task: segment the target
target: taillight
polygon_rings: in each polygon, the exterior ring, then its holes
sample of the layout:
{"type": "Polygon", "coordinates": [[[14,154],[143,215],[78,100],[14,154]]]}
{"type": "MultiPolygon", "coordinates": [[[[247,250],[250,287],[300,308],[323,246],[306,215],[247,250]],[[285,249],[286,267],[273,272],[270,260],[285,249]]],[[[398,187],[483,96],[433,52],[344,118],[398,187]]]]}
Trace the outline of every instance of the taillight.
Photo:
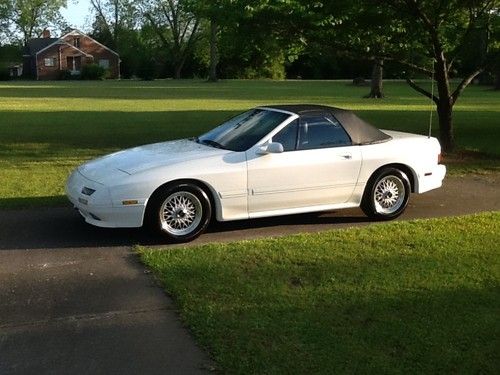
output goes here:
{"type": "Polygon", "coordinates": [[[442,155],[443,154],[439,153],[437,159],[438,164],[441,164],[442,160],[442,155]]]}

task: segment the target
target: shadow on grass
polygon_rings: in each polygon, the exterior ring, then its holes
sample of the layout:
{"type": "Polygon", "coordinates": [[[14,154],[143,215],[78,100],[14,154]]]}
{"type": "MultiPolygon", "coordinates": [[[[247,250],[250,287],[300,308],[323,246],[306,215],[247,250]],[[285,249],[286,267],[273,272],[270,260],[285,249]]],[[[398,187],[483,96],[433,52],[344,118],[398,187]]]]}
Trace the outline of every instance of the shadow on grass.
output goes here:
{"type": "Polygon", "coordinates": [[[2,198],[0,200],[0,210],[11,210],[22,209],[50,207],[58,207],[69,206],[70,204],[65,196],[61,195],[56,196],[29,197],[2,198]]]}
{"type": "MultiPolygon", "coordinates": [[[[57,149],[65,149],[74,156],[73,149],[114,149],[199,135],[247,108],[243,107],[239,110],[153,111],[138,112],[116,111],[93,112],[83,111],[35,112],[1,112],[2,122],[0,129],[0,154],[4,154],[4,158],[8,159],[11,154],[16,154],[16,144],[39,144],[57,149]]],[[[500,136],[500,127],[493,125],[498,117],[498,111],[460,111],[455,114],[456,137],[460,146],[478,150],[496,155],[499,153],[496,141],[500,136]]],[[[426,135],[428,131],[428,113],[424,111],[366,110],[357,111],[359,115],[379,128],[403,131],[426,135]]],[[[36,157],[37,149],[32,149],[29,156],[36,157]]],[[[433,135],[437,137],[438,125],[433,127],[433,135]]]]}
{"type": "MultiPolygon", "coordinates": [[[[498,342],[494,333],[498,328],[496,321],[496,303],[498,288],[442,290],[406,291],[384,291],[379,287],[376,293],[339,292],[332,288],[329,293],[321,294],[311,288],[299,294],[304,301],[299,301],[279,295],[274,288],[274,280],[269,278],[270,287],[248,284],[245,288],[258,291],[248,300],[228,292],[224,299],[237,301],[229,306],[200,296],[190,307],[191,323],[196,327],[202,343],[216,352],[215,358],[228,373],[264,373],[271,367],[278,373],[306,373],[325,374],[348,373],[495,373],[498,363],[496,354],[498,342]],[[202,306],[206,304],[210,306],[210,315],[202,306]],[[209,316],[209,325],[202,319],[209,316]]],[[[413,271],[410,267],[406,269],[386,267],[382,271],[401,273],[402,278],[413,271]]],[[[218,281],[229,286],[237,280],[236,276],[218,281]]],[[[354,263],[351,272],[353,279],[361,278],[354,263]]],[[[217,295],[216,291],[204,289],[209,296],[217,295]]],[[[186,283],[184,288],[192,293],[192,284],[186,283]]],[[[234,288],[243,294],[245,289],[234,288]]],[[[191,280],[200,275],[194,273],[191,280]]]]}
{"type": "MultiPolygon", "coordinates": [[[[143,82],[126,81],[122,82],[73,82],[69,83],[57,82],[50,82],[45,85],[30,83],[24,85],[4,87],[0,86],[0,96],[16,98],[50,98],[63,100],[69,98],[81,99],[142,100],[163,100],[167,99],[180,100],[186,99],[191,100],[252,100],[272,102],[276,101],[304,99],[309,102],[311,99],[327,101],[334,96],[338,97],[343,96],[359,99],[368,92],[366,87],[358,87],[341,82],[329,81],[284,81],[280,82],[260,80],[239,82],[233,81],[223,81],[216,85],[200,81],[184,80],[186,81],[165,81],[143,82]]],[[[416,96],[404,83],[390,84],[395,89],[411,96],[416,96]]]]}

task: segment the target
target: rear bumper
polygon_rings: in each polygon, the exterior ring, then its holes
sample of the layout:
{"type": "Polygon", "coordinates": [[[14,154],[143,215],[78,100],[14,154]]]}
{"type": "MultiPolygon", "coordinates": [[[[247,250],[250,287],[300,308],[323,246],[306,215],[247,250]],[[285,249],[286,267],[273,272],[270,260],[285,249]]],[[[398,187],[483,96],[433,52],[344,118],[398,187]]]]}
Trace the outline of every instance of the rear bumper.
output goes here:
{"type": "Polygon", "coordinates": [[[80,213],[87,223],[100,227],[111,228],[129,228],[142,226],[145,205],[142,204],[118,207],[113,206],[111,196],[107,187],[86,178],[76,170],[70,176],[66,184],[66,194],[69,200],[80,213]],[[85,187],[96,190],[91,196],[85,195],[81,192],[83,187],[85,187]]]}
{"type": "Polygon", "coordinates": [[[446,174],[446,166],[438,164],[434,167],[432,171],[424,172],[420,177],[419,175],[418,188],[417,193],[421,194],[434,189],[441,187],[443,181],[446,174]]]}

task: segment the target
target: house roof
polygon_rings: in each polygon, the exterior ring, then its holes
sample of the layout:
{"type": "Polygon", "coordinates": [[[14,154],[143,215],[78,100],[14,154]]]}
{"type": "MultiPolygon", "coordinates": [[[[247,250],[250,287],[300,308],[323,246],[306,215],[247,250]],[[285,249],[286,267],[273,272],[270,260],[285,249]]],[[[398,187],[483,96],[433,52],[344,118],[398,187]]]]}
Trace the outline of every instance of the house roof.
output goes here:
{"type": "Polygon", "coordinates": [[[52,44],[59,40],[59,38],[34,38],[29,40],[25,48],[25,52],[23,52],[27,55],[34,55],[38,52],[51,44],[52,44]]]}
{"type": "Polygon", "coordinates": [[[36,54],[38,54],[44,51],[45,50],[50,48],[55,45],[66,46],[67,46],[79,52],[84,55],[91,57],[92,57],[92,55],[87,53],[80,49],[72,45],[61,38],[62,39],[58,39],[54,42],[39,50],[36,54]]]}
{"type": "Polygon", "coordinates": [[[104,45],[93,38],[77,29],[73,29],[73,30],[62,36],[61,37],[60,39],[64,39],[66,36],[71,35],[80,35],[88,38],[94,41],[94,42],[115,55],[118,56],[120,55],[115,51],[104,45]]]}
{"type": "Polygon", "coordinates": [[[391,137],[359,117],[351,111],[334,107],[318,105],[301,104],[299,105],[284,105],[266,106],[266,108],[282,110],[299,115],[303,115],[312,112],[329,112],[339,121],[351,138],[352,142],[357,145],[377,143],[388,141],[391,137]]]}
{"type": "MultiPolygon", "coordinates": [[[[24,54],[33,56],[39,53],[44,50],[49,48],[59,43],[71,45],[65,41],[64,38],[69,35],[80,35],[88,38],[94,41],[94,42],[115,55],[119,57],[119,54],[102,44],[97,41],[93,38],[74,28],[73,30],[65,34],[59,38],[34,38],[28,41],[27,45],[26,45],[24,54]]],[[[87,55],[89,55],[83,51],[79,49],[77,49],[81,52],[87,55]]]]}

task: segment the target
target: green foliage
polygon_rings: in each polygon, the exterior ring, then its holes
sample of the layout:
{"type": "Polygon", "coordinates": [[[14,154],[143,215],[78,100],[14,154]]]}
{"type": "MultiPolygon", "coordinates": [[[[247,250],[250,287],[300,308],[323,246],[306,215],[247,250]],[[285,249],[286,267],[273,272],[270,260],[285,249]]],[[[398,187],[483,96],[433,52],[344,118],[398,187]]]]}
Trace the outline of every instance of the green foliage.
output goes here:
{"type": "Polygon", "coordinates": [[[143,2],[143,14],[155,37],[161,48],[166,50],[170,56],[173,69],[170,75],[176,78],[181,78],[183,68],[186,62],[193,53],[194,46],[200,37],[200,23],[201,19],[189,9],[183,1],[152,0],[143,2]]]}
{"type": "Polygon", "coordinates": [[[149,81],[155,79],[156,71],[156,69],[154,61],[150,58],[145,57],[143,58],[142,58],[140,63],[136,70],[137,74],[137,76],[143,80],[149,81]]]}
{"type": "Polygon", "coordinates": [[[139,65],[139,61],[143,53],[144,48],[140,40],[140,31],[136,27],[141,17],[137,2],[129,0],[92,0],[91,3],[95,18],[93,24],[92,37],[120,54],[121,63],[120,65],[122,78],[129,78],[136,74],[136,70],[139,65]]]}
{"type": "Polygon", "coordinates": [[[20,63],[23,61],[22,56],[22,52],[20,47],[16,45],[2,45],[4,46],[0,46],[0,65],[6,65],[14,63],[20,63]]]}
{"type": "Polygon", "coordinates": [[[22,62],[22,57],[20,48],[18,46],[10,45],[0,46],[0,81],[7,81],[11,79],[10,74],[9,67],[13,64],[18,64],[22,62]]]}
{"type": "Polygon", "coordinates": [[[35,0],[2,0],[4,7],[0,6],[6,12],[10,24],[22,35],[23,43],[26,43],[29,39],[40,36],[43,30],[48,27],[59,28],[63,23],[59,8],[67,6],[67,0],[53,0],[49,1],[35,0]]]}
{"type": "Polygon", "coordinates": [[[59,73],[59,80],[70,80],[74,78],[70,70],[61,70],[59,73]]]}
{"type": "Polygon", "coordinates": [[[7,81],[11,79],[8,69],[5,67],[0,66],[0,81],[7,81]]]}
{"type": "Polygon", "coordinates": [[[96,64],[87,64],[82,66],[80,78],[84,80],[103,80],[108,72],[106,69],[96,64]]]}
{"type": "Polygon", "coordinates": [[[208,348],[222,373],[239,374],[367,374],[389,373],[398,374],[421,373],[496,373],[498,366],[498,293],[500,289],[498,233],[500,229],[500,212],[470,216],[373,225],[369,227],[229,243],[219,243],[171,250],[137,248],[142,260],[150,268],[166,290],[174,298],[182,318],[203,346],[208,348]]]}

